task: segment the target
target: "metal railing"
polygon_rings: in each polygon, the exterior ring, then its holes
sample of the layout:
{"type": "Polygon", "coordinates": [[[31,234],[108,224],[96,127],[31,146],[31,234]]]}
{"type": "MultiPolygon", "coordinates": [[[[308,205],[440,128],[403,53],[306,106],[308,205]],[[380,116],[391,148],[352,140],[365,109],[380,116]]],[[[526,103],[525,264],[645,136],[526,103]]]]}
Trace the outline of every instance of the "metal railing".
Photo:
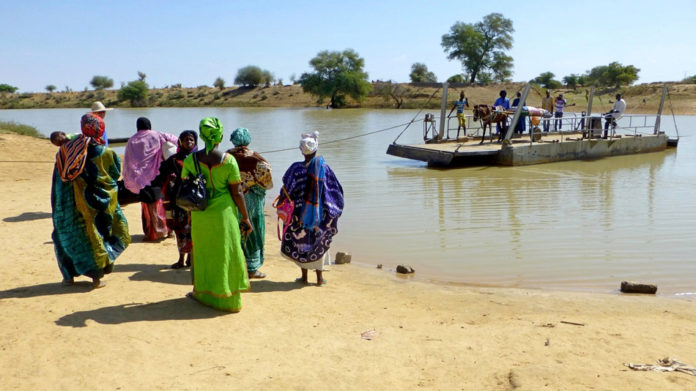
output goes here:
{"type": "MultiPolygon", "coordinates": [[[[524,134],[529,134],[530,129],[546,134],[561,134],[561,143],[564,137],[581,132],[588,134],[603,133],[607,118],[599,114],[594,114],[584,117],[582,113],[570,112],[565,112],[563,117],[559,118],[552,117],[546,118],[541,118],[538,125],[532,126],[531,117],[525,116],[525,129],[524,134]],[[545,123],[549,123],[547,132],[545,123]]],[[[626,114],[617,119],[615,127],[610,126],[609,138],[618,135],[644,135],[653,134],[658,115],[654,114],[626,114]]],[[[473,122],[473,115],[466,115],[466,136],[473,137],[481,137],[483,131],[479,121],[473,122]]],[[[453,140],[457,133],[458,121],[455,116],[448,117],[445,136],[447,140],[453,140]]],[[[496,134],[496,128],[493,123],[493,133],[496,134]]]]}

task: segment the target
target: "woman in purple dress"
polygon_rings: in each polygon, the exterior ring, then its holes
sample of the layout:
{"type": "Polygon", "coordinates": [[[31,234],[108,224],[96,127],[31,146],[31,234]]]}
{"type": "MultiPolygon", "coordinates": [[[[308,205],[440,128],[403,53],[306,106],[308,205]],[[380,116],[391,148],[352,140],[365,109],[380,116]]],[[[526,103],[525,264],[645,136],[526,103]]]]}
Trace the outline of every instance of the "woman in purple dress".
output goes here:
{"type": "Polygon", "coordinates": [[[308,133],[303,135],[299,147],[304,157],[304,161],[294,162],[283,175],[283,189],[281,189],[281,198],[289,196],[295,206],[289,226],[282,237],[281,250],[282,255],[296,263],[301,269],[302,275],[297,281],[306,284],[308,280],[308,270],[316,270],[318,286],[327,283],[322,274],[325,265],[330,263],[329,247],[333,237],[337,232],[337,222],[342,213],[344,205],[343,190],[337,178],[322,156],[317,156],[319,132],[308,133]]]}

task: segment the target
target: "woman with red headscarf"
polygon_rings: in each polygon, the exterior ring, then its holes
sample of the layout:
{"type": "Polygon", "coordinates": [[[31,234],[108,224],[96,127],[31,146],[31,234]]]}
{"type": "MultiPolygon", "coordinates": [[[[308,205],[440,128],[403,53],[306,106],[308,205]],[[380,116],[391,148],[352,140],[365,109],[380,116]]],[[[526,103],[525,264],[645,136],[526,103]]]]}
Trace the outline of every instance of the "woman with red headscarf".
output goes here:
{"type": "Polygon", "coordinates": [[[72,285],[76,276],[83,275],[92,278],[92,287],[97,288],[104,286],[101,278],[112,271],[114,261],[130,243],[127,221],[118,203],[117,196],[117,181],[121,172],[121,164],[118,155],[112,150],[106,147],[103,137],[105,127],[103,119],[89,113],[82,117],[81,124],[82,134],[75,139],[61,145],[56,157],[51,197],[52,217],[54,228],[52,236],[59,268],[63,276],[63,285],[72,285]]]}

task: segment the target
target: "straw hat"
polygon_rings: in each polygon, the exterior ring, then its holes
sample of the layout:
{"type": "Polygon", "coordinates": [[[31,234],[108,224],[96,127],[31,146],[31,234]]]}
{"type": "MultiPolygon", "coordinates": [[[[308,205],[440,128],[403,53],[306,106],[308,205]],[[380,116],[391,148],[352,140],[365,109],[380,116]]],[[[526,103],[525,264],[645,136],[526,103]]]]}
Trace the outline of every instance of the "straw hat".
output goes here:
{"type": "Polygon", "coordinates": [[[91,107],[91,112],[95,112],[110,111],[114,109],[112,108],[106,108],[102,102],[101,101],[97,101],[93,103],[91,107]]]}

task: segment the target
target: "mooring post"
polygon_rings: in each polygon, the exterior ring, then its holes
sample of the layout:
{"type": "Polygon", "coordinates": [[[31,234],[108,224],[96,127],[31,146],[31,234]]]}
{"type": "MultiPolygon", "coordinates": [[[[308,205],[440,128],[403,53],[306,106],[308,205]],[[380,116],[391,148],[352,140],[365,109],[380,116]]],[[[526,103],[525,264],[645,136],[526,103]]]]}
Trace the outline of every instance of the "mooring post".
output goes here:
{"type": "Polygon", "coordinates": [[[659,106],[655,123],[654,132],[655,136],[660,131],[661,121],[661,117],[663,109],[665,97],[666,97],[667,89],[667,84],[663,84],[663,90],[660,103],[659,106]]]}
{"type": "Polygon", "coordinates": [[[446,125],[446,115],[447,103],[448,87],[448,83],[444,82],[442,85],[443,91],[441,107],[441,116],[438,136],[437,136],[436,140],[442,140],[444,133],[446,125]]]}
{"type": "Polygon", "coordinates": [[[515,127],[517,123],[520,119],[521,113],[523,111],[524,103],[525,103],[531,87],[529,83],[527,83],[524,88],[522,92],[519,104],[513,116],[511,123],[508,128],[505,136],[505,140],[509,140],[511,137],[515,127]]]}
{"type": "Polygon", "coordinates": [[[591,87],[588,100],[588,105],[586,114],[586,118],[585,125],[583,130],[585,130],[589,129],[590,125],[590,118],[592,111],[592,106],[594,94],[594,87],[591,87]]]}

